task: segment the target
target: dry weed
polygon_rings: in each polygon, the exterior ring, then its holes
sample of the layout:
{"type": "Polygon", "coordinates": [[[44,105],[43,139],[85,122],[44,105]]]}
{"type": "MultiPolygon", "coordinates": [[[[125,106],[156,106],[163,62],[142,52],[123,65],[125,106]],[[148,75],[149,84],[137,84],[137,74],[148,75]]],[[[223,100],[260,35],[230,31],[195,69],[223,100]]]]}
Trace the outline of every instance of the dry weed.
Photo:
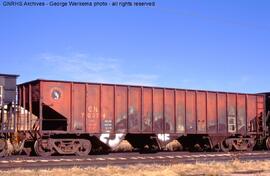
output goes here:
{"type": "Polygon", "coordinates": [[[183,148],[181,144],[178,142],[180,141],[174,140],[172,141],[166,145],[166,150],[173,151],[179,151],[183,148]]]}
{"type": "Polygon", "coordinates": [[[10,155],[14,152],[14,148],[9,139],[7,142],[7,153],[5,154],[10,155]]]}
{"type": "Polygon", "coordinates": [[[83,168],[75,167],[67,169],[60,169],[62,168],[45,170],[43,169],[35,170],[31,170],[19,169],[8,171],[0,171],[1,176],[37,176],[48,176],[52,175],[59,176],[149,176],[167,176],[190,175],[230,175],[234,173],[237,175],[242,172],[252,172],[256,171],[257,175],[270,175],[270,161],[250,161],[248,162],[234,161],[232,162],[210,162],[206,163],[184,164],[178,164],[165,166],[163,165],[138,165],[123,167],[112,166],[102,167],[93,167],[83,168]]]}
{"type": "Polygon", "coordinates": [[[126,152],[134,150],[133,149],[133,148],[130,143],[126,140],[125,140],[121,141],[121,142],[114,150],[114,151],[121,152],[126,152]]]}

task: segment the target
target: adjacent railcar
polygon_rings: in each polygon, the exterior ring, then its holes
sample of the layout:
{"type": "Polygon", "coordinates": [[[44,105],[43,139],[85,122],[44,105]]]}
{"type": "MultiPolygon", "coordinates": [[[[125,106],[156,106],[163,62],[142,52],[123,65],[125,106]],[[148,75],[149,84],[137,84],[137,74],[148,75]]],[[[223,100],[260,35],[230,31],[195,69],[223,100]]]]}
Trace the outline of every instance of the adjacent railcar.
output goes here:
{"type": "Polygon", "coordinates": [[[0,157],[4,156],[6,154],[7,148],[7,141],[10,137],[15,132],[16,126],[16,116],[16,112],[15,108],[16,100],[16,82],[18,75],[4,74],[0,74],[0,157]]]}
{"type": "Polygon", "coordinates": [[[211,150],[215,149],[224,151],[237,150],[252,150],[258,140],[264,139],[266,126],[265,113],[265,96],[260,94],[250,94],[196,90],[177,89],[154,87],[125,85],[90,83],[47,80],[37,80],[18,85],[19,106],[23,107],[24,118],[18,118],[19,122],[24,121],[23,126],[17,126],[25,143],[25,147],[32,148],[39,155],[46,156],[54,153],[67,154],[87,155],[91,151],[97,151],[102,148],[113,149],[124,139],[128,140],[133,147],[141,149],[165,149],[168,144],[174,140],[178,140],[183,150],[211,150]]]}

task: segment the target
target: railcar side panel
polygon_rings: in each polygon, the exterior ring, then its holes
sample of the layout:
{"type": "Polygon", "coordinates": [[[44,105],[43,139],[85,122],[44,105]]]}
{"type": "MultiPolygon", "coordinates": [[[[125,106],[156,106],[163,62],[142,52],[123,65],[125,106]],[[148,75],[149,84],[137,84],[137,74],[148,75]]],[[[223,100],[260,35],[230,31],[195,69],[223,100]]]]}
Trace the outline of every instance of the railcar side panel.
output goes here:
{"type": "Polygon", "coordinates": [[[185,99],[186,101],[185,91],[176,90],[176,132],[179,133],[185,133],[186,127],[185,129],[186,125],[185,126],[186,122],[186,117],[185,119],[186,115],[185,116],[186,112],[186,106],[185,99]]]}
{"type": "Polygon", "coordinates": [[[102,85],[101,88],[101,132],[104,133],[113,133],[114,131],[114,86],[106,85],[102,85]]]}
{"type": "Polygon", "coordinates": [[[72,90],[72,85],[71,83],[51,82],[42,82],[40,87],[41,91],[40,96],[42,102],[43,118],[42,129],[45,130],[51,130],[56,129],[54,130],[66,129],[66,127],[68,131],[72,130],[71,128],[72,124],[72,120],[71,116],[72,110],[72,98],[71,100],[72,95],[71,88],[72,90]]]}
{"type": "Polygon", "coordinates": [[[218,118],[217,109],[217,94],[215,93],[207,93],[207,109],[206,107],[207,111],[207,132],[210,134],[216,134],[217,132],[218,127],[217,124],[218,121],[217,116],[218,118]]]}
{"type": "Polygon", "coordinates": [[[237,132],[237,128],[236,124],[237,120],[237,116],[236,112],[237,114],[236,103],[236,95],[234,94],[227,94],[227,109],[228,131],[230,133],[235,133],[237,132]]]}
{"type": "Polygon", "coordinates": [[[129,132],[133,132],[137,133],[141,132],[141,96],[141,88],[135,87],[130,87],[129,90],[129,101],[128,118],[128,130],[129,132]]]}
{"type": "Polygon", "coordinates": [[[243,135],[246,134],[246,100],[245,95],[239,94],[237,96],[237,127],[238,133],[243,135]]]}
{"type": "Polygon", "coordinates": [[[164,117],[163,118],[164,112],[164,100],[163,89],[154,89],[153,98],[153,107],[154,111],[153,120],[153,131],[159,133],[163,133],[164,117]]]}
{"type": "Polygon", "coordinates": [[[204,133],[205,135],[206,131],[206,117],[207,119],[206,115],[207,111],[205,110],[207,110],[206,105],[206,92],[197,92],[197,94],[196,99],[197,97],[196,103],[197,119],[197,132],[200,133],[204,133]]]}
{"type": "Polygon", "coordinates": [[[127,105],[127,87],[123,86],[116,86],[115,89],[115,116],[116,114],[115,121],[115,129],[116,133],[126,133],[127,131],[127,118],[128,114],[127,105]]]}
{"type": "Polygon", "coordinates": [[[50,82],[44,82],[42,85],[42,93],[41,97],[45,106],[51,107],[59,113],[68,118],[70,118],[71,106],[71,85],[70,83],[50,82]]]}
{"type": "Polygon", "coordinates": [[[28,96],[29,98],[28,90],[28,86],[30,85],[26,85],[22,87],[22,106],[25,108],[21,110],[21,115],[22,113],[23,118],[21,118],[20,123],[20,130],[27,130],[27,110],[29,109],[28,104],[28,96]]]}
{"type": "Polygon", "coordinates": [[[218,133],[222,134],[226,134],[227,132],[227,101],[226,97],[227,97],[225,93],[218,93],[217,98],[218,114],[218,133]]]}
{"type": "Polygon", "coordinates": [[[264,107],[265,109],[264,104],[264,97],[262,96],[257,96],[257,115],[258,117],[263,115],[264,111],[264,107]]]}
{"type": "Polygon", "coordinates": [[[256,111],[256,95],[247,95],[247,115],[248,127],[248,131],[251,132],[256,132],[257,128],[256,127],[256,114],[257,116],[256,111]]]}
{"type": "Polygon", "coordinates": [[[265,124],[264,116],[265,108],[264,110],[265,106],[264,97],[262,96],[257,96],[257,107],[256,105],[257,113],[257,129],[258,127],[257,132],[259,133],[263,132],[265,128],[264,124],[265,124]]]}
{"type": "Polygon", "coordinates": [[[86,112],[86,131],[89,133],[100,133],[101,131],[101,112],[101,105],[100,107],[101,99],[100,91],[101,89],[101,85],[92,84],[88,84],[87,86],[87,90],[86,107],[87,107],[86,112]]]}
{"type": "Polygon", "coordinates": [[[165,107],[165,117],[164,115],[165,121],[165,133],[174,133],[175,131],[175,116],[174,103],[175,99],[174,94],[174,90],[167,90],[169,89],[165,90],[165,107]]]}
{"type": "Polygon", "coordinates": [[[151,88],[143,88],[143,106],[142,104],[143,109],[142,126],[142,132],[149,132],[151,133],[153,129],[153,97],[153,93],[151,88]]]}
{"type": "Polygon", "coordinates": [[[194,91],[187,91],[186,94],[186,132],[189,133],[196,134],[197,130],[196,129],[197,122],[196,124],[196,92],[194,91]]]}
{"type": "Polygon", "coordinates": [[[86,89],[84,84],[78,84],[74,83],[72,87],[72,130],[78,132],[84,132],[85,130],[86,119],[85,118],[85,108],[86,98],[85,89],[86,89]]]}

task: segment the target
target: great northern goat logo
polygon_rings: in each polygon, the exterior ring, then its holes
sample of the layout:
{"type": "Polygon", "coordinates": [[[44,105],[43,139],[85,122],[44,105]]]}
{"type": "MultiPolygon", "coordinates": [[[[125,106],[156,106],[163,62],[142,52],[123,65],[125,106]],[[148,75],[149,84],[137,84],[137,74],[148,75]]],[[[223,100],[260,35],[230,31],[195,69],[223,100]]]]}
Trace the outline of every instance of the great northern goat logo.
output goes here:
{"type": "Polygon", "coordinates": [[[60,99],[62,95],[62,91],[58,88],[53,88],[51,91],[51,96],[53,100],[59,100],[60,99]]]}

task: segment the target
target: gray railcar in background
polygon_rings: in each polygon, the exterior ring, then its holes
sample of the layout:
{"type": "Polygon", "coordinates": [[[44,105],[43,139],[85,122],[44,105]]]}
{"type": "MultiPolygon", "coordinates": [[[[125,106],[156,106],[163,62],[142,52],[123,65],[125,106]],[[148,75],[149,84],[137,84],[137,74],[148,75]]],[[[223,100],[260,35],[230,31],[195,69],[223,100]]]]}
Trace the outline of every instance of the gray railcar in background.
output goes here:
{"type": "Polygon", "coordinates": [[[14,134],[16,127],[16,82],[18,75],[8,74],[0,74],[0,156],[4,156],[6,154],[7,148],[7,139],[11,137],[10,136],[14,134]]]}

